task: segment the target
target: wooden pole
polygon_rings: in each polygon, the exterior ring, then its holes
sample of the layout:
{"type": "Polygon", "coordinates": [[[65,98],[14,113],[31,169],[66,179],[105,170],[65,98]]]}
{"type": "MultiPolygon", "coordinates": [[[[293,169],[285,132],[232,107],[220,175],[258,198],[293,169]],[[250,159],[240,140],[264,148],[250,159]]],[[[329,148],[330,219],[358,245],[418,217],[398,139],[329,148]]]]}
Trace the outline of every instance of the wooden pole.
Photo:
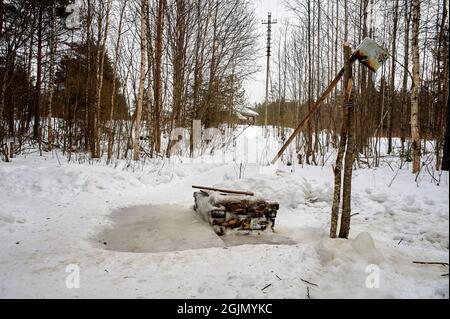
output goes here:
{"type": "Polygon", "coordinates": [[[220,189],[218,188],[208,187],[192,185],[192,188],[204,190],[216,191],[225,193],[236,194],[245,195],[254,196],[254,193],[252,192],[239,191],[231,190],[220,189]]]}
{"type": "MultiPolygon", "coordinates": [[[[336,76],[321,96],[315,103],[308,114],[306,116],[299,124],[297,127],[272,160],[271,164],[274,164],[278,160],[289,145],[299,133],[304,126],[309,120],[314,113],[318,110],[323,102],[337,84],[344,74],[345,68],[343,67],[336,76]]],[[[353,54],[348,62],[351,66],[357,59],[357,57],[353,54]]]]}
{"type": "Polygon", "coordinates": [[[271,28],[272,24],[276,24],[278,20],[272,20],[271,18],[271,14],[269,11],[268,15],[268,19],[267,21],[263,21],[262,24],[267,24],[267,56],[266,77],[266,84],[265,105],[265,113],[264,126],[265,131],[264,133],[266,137],[267,135],[267,130],[268,112],[267,107],[268,109],[268,99],[269,85],[270,67],[271,45],[271,28]]]}

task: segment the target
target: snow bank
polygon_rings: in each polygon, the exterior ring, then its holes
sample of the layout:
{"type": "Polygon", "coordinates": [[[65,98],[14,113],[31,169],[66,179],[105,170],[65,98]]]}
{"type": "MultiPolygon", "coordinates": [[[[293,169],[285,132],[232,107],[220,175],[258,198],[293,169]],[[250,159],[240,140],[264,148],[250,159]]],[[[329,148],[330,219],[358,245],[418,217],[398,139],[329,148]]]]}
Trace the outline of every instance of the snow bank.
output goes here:
{"type": "Polygon", "coordinates": [[[382,263],[384,259],[382,254],[376,247],[373,239],[370,234],[366,232],[362,232],[355,238],[351,240],[335,239],[327,239],[322,241],[319,251],[319,254],[322,261],[327,264],[331,263],[338,264],[344,264],[348,263],[352,264],[357,263],[362,263],[366,265],[373,264],[378,264],[382,263]]]}

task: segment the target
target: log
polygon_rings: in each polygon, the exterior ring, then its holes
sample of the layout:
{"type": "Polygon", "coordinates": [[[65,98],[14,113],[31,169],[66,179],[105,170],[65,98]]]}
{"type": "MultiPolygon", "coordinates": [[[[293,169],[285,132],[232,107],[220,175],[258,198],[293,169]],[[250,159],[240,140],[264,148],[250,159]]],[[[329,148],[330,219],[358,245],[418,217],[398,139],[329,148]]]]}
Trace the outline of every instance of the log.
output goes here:
{"type": "Polygon", "coordinates": [[[243,195],[254,196],[254,194],[253,192],[249,192],[233,190],[228,190],[216,188],[210,187],[200,186],[192,185],[192,188],[203,190],[207,190],[220,192],[224,193],[235,194],[243,195]]]}
{"type": "MultiPolygon", "coordinates": [[[[322,103],[337,84],[344,74],[344,66],[339,72],[320,97],[314,104],[311,108],[309,112],[305,117],[298,125],[294,131],[275,156],[271,162],[272,166],[278,160],[289,145],[300,132],[305,124],[307,123],[312,116],[320,107],[322,103]]],[[[352,56],[350,62],[348,63],[352,64],[356,61],[356,57],[352,56]]]]}

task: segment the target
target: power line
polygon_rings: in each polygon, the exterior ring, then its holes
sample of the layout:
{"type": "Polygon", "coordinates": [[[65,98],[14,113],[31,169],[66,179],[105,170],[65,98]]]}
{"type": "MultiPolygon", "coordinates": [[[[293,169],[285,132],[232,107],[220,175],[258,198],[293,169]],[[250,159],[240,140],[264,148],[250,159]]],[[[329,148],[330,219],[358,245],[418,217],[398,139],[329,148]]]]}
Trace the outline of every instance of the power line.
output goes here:
{"type": "Polygon", "coordinates": [[[268,12],[268,17],[267,21],[263,20],[262,23],[263,25],[267,25],[267,56],[266,77],[266,86],[265,107],[265,120],[264,124],[267,132],[267,119],[268,97],[268,91],[269,81],[270,67],[271,45],[271,32],[272,24],[277,24],[277,20],[272,20],[272,16],[271,12],[268,12]]]}

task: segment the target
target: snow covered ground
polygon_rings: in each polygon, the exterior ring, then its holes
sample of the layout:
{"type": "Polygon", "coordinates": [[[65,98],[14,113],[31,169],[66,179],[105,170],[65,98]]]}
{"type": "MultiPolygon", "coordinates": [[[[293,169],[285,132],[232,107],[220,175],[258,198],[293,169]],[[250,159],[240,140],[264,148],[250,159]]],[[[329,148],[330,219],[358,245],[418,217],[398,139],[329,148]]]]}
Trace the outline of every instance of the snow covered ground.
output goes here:
{"type": "Polygon", "coordinates": [[[325,166],[283,166],[262,168],[251,159],[271,158],[277,145],[272,145],[264,152],[268,142],[261,139],[261,128],[251,127],[239,134],[235,147],[193,161],[183,158],[140,164],[121,162],[114,165],[67,163],[61,154],[50,153],[25,155],[14,159],[12,163],[0,163],[0,298],[49,298],[53,297],[110,298],[307,298],[307,286],[311,298],[449,298],[449,285],[448,266],[416,264],[412,261],[449,262],[449,197],[448,174],[443,172],[439,186],[424,170],[416,181],[408,166],[399,170],[396,163],[373,169],[359,169],[354,172],[353,187],[353,216],[349,240],[328,239],[333,183],[332,160],[325,166]],[[221,240],[192,213],[192,184],[251,190],[257,194],[281,202],[274,237],[269,234],[221,240]],[[68,289],[65,280],[72,274],[69,264],[79,266],[80,288],[68,289]],[[250,154],[238,173],[244,152],[250,154]]]}

